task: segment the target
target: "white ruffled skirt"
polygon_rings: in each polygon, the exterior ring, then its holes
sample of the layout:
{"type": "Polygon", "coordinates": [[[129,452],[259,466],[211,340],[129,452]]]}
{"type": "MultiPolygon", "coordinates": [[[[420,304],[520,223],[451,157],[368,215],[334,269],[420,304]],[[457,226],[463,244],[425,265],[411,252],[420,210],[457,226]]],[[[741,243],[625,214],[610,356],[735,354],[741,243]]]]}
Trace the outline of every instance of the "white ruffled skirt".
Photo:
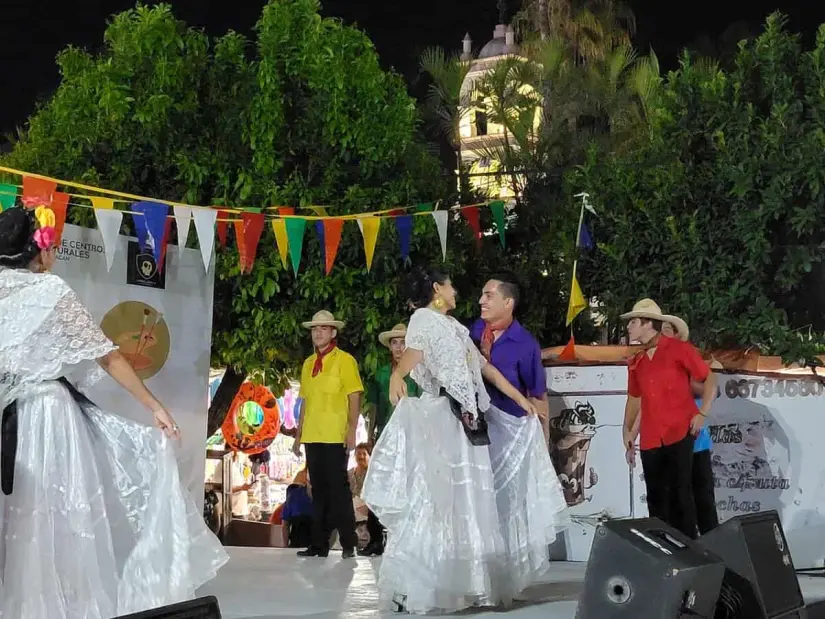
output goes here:
{"type": "Polygon", "coordinates": [[[506,578],[503,585],[504,596],[513,598],[538,581],[550,567],[548,546],[556,541],[557,535],[569,525],[569,514],[562,488],[551,460],[540,421],[537,417],[514,417],[493,407],[486,414],[491,442],[489,449],[494,478],[498,513],[506,550],[506,578]]]}
{"type": "Polygon", "coordinates": [[[192,599],[196,589],[215,576],[228,557],[181,484],[171,443],[157,430],[90,407],[81,408],[62,384],[46,381],[18,400],[18,441],[13,492],[10,496],[0,495],[0,616],[4,619],[104,619],[192,599]]]}
{"type": "Polygon", "coordinates": [[[363,498],[388,530],[388,542],[379,571],[378,584],[382,606],[390,606],[394,596],[404,596],[406,609],[411,613],[450,612],[474,606],[493,606],[505,600],[503,587],[506,570],[506,554],[498,517],[490,456],[487,447],[475,447],[470,444],[445,398],[425,394],[420,398],[405,398],[400,401],[374,449],[362,494],[363,498]]]}

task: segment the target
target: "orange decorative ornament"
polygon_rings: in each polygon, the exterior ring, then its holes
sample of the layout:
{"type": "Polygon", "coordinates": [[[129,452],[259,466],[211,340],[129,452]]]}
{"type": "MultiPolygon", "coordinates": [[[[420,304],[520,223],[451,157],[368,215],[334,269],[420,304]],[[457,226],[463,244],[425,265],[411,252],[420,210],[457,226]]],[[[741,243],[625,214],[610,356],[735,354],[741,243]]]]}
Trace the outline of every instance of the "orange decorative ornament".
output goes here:
{"type": "Polygon", "coordinates": [[[245,381],[237,393],[221,428],[224,439],[228,448],[251,455],[265,451],[279,433],[281,423],[279,407],[276,399],[268,388],[245,381]]]}

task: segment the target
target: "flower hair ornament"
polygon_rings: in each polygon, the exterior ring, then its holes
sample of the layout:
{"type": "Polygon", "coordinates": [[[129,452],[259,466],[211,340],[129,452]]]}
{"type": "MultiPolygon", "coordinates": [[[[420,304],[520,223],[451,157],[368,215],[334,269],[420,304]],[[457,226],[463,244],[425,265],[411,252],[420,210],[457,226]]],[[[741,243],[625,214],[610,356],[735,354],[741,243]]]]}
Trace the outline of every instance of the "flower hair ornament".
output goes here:
{"type": "Polygon", "coordinates": [[[43,206],[38,206],[35,211],[35,218],[40,226],[34,233],[33,238],[35,242],[40,250],[46,250],[50,249],[54,246],[56,239],[56,232],[55,228],[56,220],[54,212],[50,208],[43,206]]]}

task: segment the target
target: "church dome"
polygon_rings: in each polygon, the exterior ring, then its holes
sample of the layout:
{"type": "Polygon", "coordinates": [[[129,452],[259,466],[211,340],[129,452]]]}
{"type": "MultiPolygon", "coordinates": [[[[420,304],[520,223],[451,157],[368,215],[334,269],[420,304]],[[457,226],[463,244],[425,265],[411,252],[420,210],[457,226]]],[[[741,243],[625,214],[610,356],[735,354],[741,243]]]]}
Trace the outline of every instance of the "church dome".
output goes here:
{"type": "Polygon", "coordinates": [[[477,57],[479,60],[491,58],[517,52],[517,47],[514,42],[514,36],[512,28],[502,24],[498,24],[495,29],[494,34],[494,38],[485,44],[480,51],[477,57]]]}

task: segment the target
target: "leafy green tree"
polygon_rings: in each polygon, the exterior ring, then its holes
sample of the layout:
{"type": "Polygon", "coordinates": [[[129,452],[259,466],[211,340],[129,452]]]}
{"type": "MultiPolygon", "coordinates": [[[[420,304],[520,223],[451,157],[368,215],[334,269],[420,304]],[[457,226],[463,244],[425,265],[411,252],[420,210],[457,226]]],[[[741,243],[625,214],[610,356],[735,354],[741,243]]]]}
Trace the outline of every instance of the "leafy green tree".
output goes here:
{"type": "Polygon", "coordinates": [[[803,50],[798,37],[786,31],[784,17],[774,14],[759,37],[743,43],[730,73],[684,56],[679,70],[667,77],[647,145],[628,153],[614,154],[594,149],[585,165],[570,178],[576,188],[588,191],[601,216],[595,224],[599,248],[584,264],[583,285],[599,299],[618,336],[618,314],[646,295],[657,299],[667,311],[685,316],[698,343],[711,347],[756,347],[792,360],[809,358],[824,347],[825,303],[822,287],[824,235],[819,224],[825,214],[825,172],[821,164],[825,119],[822,85],[825,81],[825,28],[820,28],[813,50],[803,50]]]}
{"type": "MultiPolygon", "coordinates": [[[[271,0],[264,8],[252,42],[233,32],[214,40],[175,19],[169,6],[139,7],[113,17],[100,54],[69,48],[57,57],[63,80],[52,98],[36,111],[6,162],[15,167],[152,197],[197,204],[248,207],[329,205],[331,214],[356,213],[444,199],[450,204],[449,189],[435,159],[415,140],[418,116],[399,76],[381,70],[371,41],[360,31],[320,17],[318,0],[271,0]]],[[[309,339],[299,323],[325,307],[348,322],[343,345],[354,352],[369,376],[381,359],[376,334],[407,314],[397,287],[402,266],[391,220],[384,220],[371,272],[367,272],[360,232],[353,221],[346,225],[335,269],[325,278],[314,225],[308,224],[299,276],[282,267],[271,230],[265,230],[252,274],[240,275],[234,241],[217,256],[212,363],[229,369],[210,411],[209,432],[217,428],[239,384],[248,374],[279,388],[311,349],[309,339]]],[[[432,219],[417,216],[412,250],[415,262],[435,261],[441,255],[432,219]]],[[[89,221],[89,209],[73,209],[72,219],[89,221]]],[[[459,243],[453,256],[460,263],[465,255],[459,243]]]]}

